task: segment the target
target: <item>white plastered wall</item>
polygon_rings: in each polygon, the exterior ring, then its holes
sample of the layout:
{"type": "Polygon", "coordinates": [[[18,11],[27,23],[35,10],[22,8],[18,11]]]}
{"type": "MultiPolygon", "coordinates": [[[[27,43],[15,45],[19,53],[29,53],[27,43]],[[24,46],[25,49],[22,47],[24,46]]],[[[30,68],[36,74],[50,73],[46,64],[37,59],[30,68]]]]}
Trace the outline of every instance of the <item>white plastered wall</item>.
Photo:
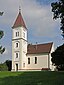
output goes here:
{"type": "Polygon", "coordinates": [[[51,54],[53,51],[54,53],[54,42],[51,49],[51,52],[49,54],[50,62],[49,60],[50,64],[50,67],[51,71],[54,71],[56,67],[52,64],[51,57],[52,59],[51,54]]]}
{"type": "Polygon", "coordinates": [[[48,68],[48,54],[33,54],[29,55],[28,53],[27,58],[27,69],[30,69],[37,70],[35,69],[40,70],[43,68],[48,68]],[[37,57],[37,64],[35,64],[35,57],[37,57]],[[30,58],[30,64],[28,64],[28,58],[30,58]]]}

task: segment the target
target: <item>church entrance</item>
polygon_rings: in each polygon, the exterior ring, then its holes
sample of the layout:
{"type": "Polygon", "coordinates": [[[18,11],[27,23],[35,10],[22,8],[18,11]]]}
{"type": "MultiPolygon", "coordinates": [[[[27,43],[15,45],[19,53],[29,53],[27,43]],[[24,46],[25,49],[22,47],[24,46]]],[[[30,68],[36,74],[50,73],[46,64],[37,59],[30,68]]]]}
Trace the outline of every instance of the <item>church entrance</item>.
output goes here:
{"type": "Polygon", "coordinates": [[[18,64],[16,64],[16,71],[18,71],[18,64]]]}

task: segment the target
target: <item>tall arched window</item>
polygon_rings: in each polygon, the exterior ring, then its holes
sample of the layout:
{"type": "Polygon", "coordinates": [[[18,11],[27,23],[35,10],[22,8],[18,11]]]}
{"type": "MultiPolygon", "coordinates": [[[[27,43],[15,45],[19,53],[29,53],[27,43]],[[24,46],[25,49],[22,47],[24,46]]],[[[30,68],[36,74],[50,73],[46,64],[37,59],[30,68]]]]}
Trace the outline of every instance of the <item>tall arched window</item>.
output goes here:
{"type": "Polygon", "coordinates": [[[19,57],[19,53],[17,51],[16,56],[17,59],[19,57]]]}
{"type": "Polygon", "coordinates": [[[30,64],[30,58],[28,58],[28,64],[30,64]]]}
{"type": "Polygon", "coordinates": [[[35,64],[37,64],[37,57],[35,57],[35,64]]]}
{"type": "Polygon", "coordinates": [[[16,32],[16,37],[20,36],[19,35],[19,32],[16,32]]]}

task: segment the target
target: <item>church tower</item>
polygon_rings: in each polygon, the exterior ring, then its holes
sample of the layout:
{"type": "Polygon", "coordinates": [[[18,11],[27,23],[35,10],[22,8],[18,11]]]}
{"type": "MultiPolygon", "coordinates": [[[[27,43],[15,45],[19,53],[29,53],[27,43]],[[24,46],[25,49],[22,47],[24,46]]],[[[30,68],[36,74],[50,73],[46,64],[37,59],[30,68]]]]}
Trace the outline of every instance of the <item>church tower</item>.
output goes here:
{"type": "Polygon", "coordinates": [[[25,23],[21,14],[21,10],[19,7],[19,12],[15,22],[12,28],[12,71],[21,71],[25,69],[26,69],[26,61],[27,47],[27,29],[25,23]]]}

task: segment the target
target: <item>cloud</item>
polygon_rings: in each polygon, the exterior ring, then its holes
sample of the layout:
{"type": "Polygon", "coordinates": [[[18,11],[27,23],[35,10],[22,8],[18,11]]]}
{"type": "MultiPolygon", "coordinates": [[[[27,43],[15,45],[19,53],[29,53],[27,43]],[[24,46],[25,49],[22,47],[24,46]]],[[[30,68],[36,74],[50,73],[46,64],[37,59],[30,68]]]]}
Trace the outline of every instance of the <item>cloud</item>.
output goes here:
{"type": "Polygon", "coordinates": [[[22,9],[23,7],[23,14],[27,23],[27,26],[29,30],[32,29],[33,29],[33,35],[36,36],[47,36],[51,37],[56,35],[56,33],[55,33],[58,22],[57,20],[57,22],[53,21],[52,16],[51,8],[50,5],[41,5],[36,2],[36,0],[31,1],[33,0],[28,0],[28,2],[25,0],[23,2],[22,9]]]}
{"type": "MultiPolygon", "coordinates": [[[[41,5],[35,0],[22,0],[21,2],[20,0],[21,6],[21,11],[24,18],[24,20],[26,23],[28,30],[32,29],[33,31],[33,35],[38,36],[50,36],[50,32],[52,35],[52,37],[55,33],[54,34],[55,30],[54,28],[57,26],[57,23],[52,20],[52,16],[51,9],[50,5],[41,5]]],[[[10,0],[12,1],[7,0],[5,3],[5,6],[4,3],[4,1],[2,0],[1,3],[3,6],[4,4],[3,8],[4,10],[4,15],[0,22],[1,23],[6,24],[4,25],[8,25],[12,27],[13,24],[18,12],[19,6],[19,1],[17,0],[18,1],[14,0],[10,0]]],[[[2,6],[1,7],[2,9],[2,6]]]]}

